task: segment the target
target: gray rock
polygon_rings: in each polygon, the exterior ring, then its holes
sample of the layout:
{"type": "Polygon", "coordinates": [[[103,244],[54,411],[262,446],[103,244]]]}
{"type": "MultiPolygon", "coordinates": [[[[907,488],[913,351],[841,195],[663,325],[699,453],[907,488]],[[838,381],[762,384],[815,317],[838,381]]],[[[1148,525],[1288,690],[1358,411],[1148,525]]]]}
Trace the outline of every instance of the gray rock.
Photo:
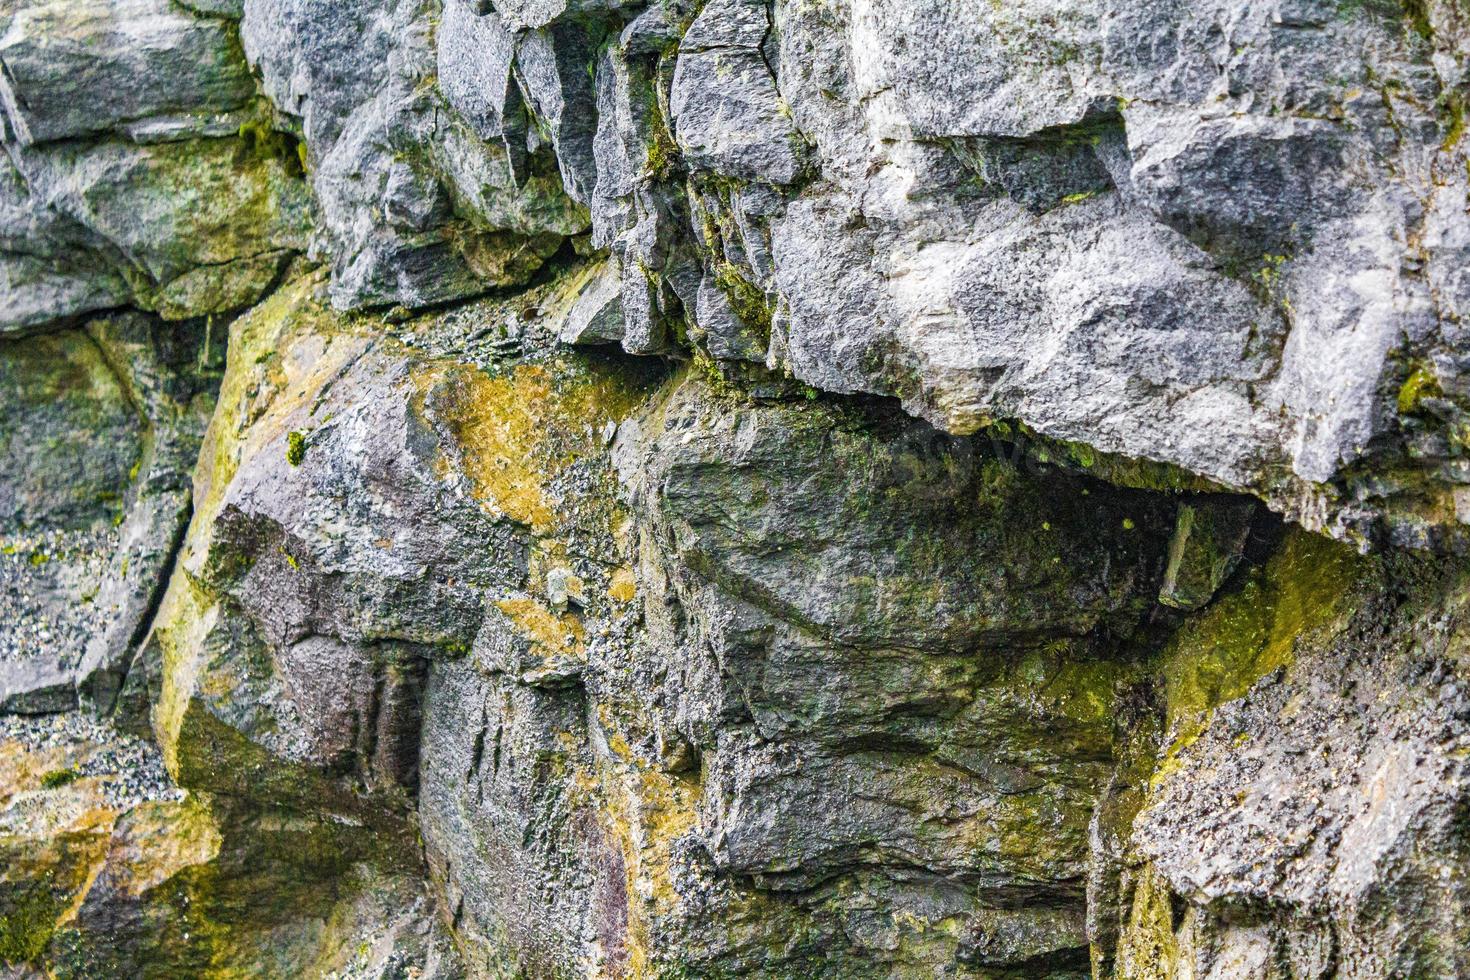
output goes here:
{"type": "Polygon", "coordinates": [[[407,57],[393,52],[400,36],[410,42],[420,5],[412,0],[367,5],[337,0],[319,3],[308,0],[246,0],[240,28],[241,41],[250,64],[260,72],[263,90],[278,110],[299,118],[308,144],[321,155],[336,141],[353,109],[370,99],[378,89],[412,72],[413,52],[407,57]]]}
{"type": "Polygon", "coordinates": [[[681,42],[670,95],[670,110],[674,134],[685,157],[692,166],[738,179],[784,184],[793,182],[801,171],[804,147],[779,92],[762,48],[770,31],[766,4],[757,0],[732,0],[706,5],[681,42]]]}
{"type": "Polygon", "coordinates": [[[1461,627],[1443,603],[1460,587],[1458,570],[1400,558],[1367,562],[1297,537],[1249,585],[1176,640],[1165,749],[1176,762],[1151,790],[1131,834],[1136,861],[1148,863],[1135,876],[1133,927],[1124,927],[1119,967],[1145,963],[1163,954],[1198,971],[1222,962],[1275,962],[1295,975],[1329,975],[1328,949],[1371,977],[1404,974],[1448,977],[1464,971],[1464,946],[1440,940],[1465,933],[1463,882],[1454,865],[1460,843],[1454,815],[1464,804],[1464,684],[1443,654],[1461,627]],[[1142,926],[1158,902],[1183,903],[1164,933],[1146,937],[1142,926]],[[1385,593],[1395,588],[1411,588],[1417,599],[1401,606],[1385,593]],[[1239,653],[1262,650],[1254,663],[1239,653]],[[1206,687],[1188,686],[1211,675],[1206,687]]]}
{"type": "Polygon", "coordinates": [[[437,79],[448,103],[464,117],[476,134],[484,141],[500,141],[508,154],[513,170],[519,173],[525,168],[527,124],[519,90],[512,78],[511,69],[515,53],[515,38],[495,13],[477,14],[468,0],[452,0],[445,5],[436,36],[437,79]]]}
{"type": "Polygon", "coordinates": [[[247,67],[239,57],[233,30],[226,22],[185,14],[163,0],[125,0],[100,6],[80,0],[27,0],[10,5],[0,19],[0,102],[20,143],[29,144],[88,136],[151,117],[175,118],[183,136],[208,123],[211,117],[242,107],[255,93],[247,67]]]}
{"type": "Polygon", "coordinates": [[[1403,553],[1470,548],[1470,231],[1463,94],[1470,71],[1470,23],[1456,4],[1251,0],[909,0],[169,0],[12,0],[0,16],[0,714],[90,707],[157,739],[177,790],[143,760],[71,770],[73,722],[6,716],[0,740],[0,923],[25,923],[24,975],[832,977],[1434,977],[1466,974],[1464,563],[1403,553]]]}
{"type": "Polygon", "coordinates": [[[543,28],[556,22],[568,22],[580,19],[594,19],[602,12],[641,5],[640,0],[479,0],[484,6],[492,6],[515,30],[543,28]]]}
{"type": "MultiPolygon", "coordinates": [[[[666,580],[677,600],[650,593],[647,628],[659,649],[681,651],[665,668],[665,696],[680,736],[698,749],[704,790],[698,833],[717,870],[779,895],[834,886],[870,917],[834,935],[810,908],[788,912],[827,942],[812,961],[821,975],[869,975],[858,963],[893,964],[910,948],[902,916],[953,916],[972,937],[924,955],[1013,965],[1062,950],[1062,962],[1078,964],[1081,904],[1071,906],[1069,939],[1052,940],[1029,896],[1062,898],[1084,861],[1086,823],[1107,741],[1067,695],[1028,707],[1023,682],[988,651],[1065,647],[1087,635],[1131,630],[1163,558],[1157,501],[1074,496],[1081,509],[1066,515],[1027,488],[1030,477],[979,446],[889,414],[870,415],[855,429],[841,412],[795,405],[752,408],[722,404],[686,381],[636,438],[623,434],[620,466],[642,518],[643,584],[666,580]],[[993,926],[981,911],[993,889],[1010,895],[1017,910],[1014,947],[984,939],[993,926]],[[1015,833],[1036,842],[1012,863],[1002,843],[1015,833]],[[1026,826],[1038,811],[1052,821],[1044,846],[1026,826]],[[1035,725],[1070,733],[1054,743],[1026,734],[1035,725]],[[962,488],[973,479],[988,488],[979,498],[962,488]]],[[[703,940],[697,918],[676,927],[696,955],[733,956],[703,940]]],[[[799,948],[756,969],[802,962],[799,948]]],[[[1046,677],[1045,655],[1029,663],[1046,677]]]]}
{"type": "Polygon", "coordinates": [[[11,463],[0,483],[0,531],[4,536],[0,594],[7,624],[0,632],[0,683],[4,684],[3,711],[45,712],[75,707],[78,691],[104,713],[108,711],[167,578],[189,511],[189,480],[204,421],[210,380],[199,368],[199,345],[190,327],[174,327],[136,313],[92,322],[83,328],[0,343],[0,388],[7,425],[0,433],[0,449],[11,463]]]}
{"type": "Polygon", "coordinates": [[[176,319],[232,312],[257,300],[293,254],[305,247],[309,208],[294,147],[265,123],[231,23],[148,0],[131,0],[99,9],[68,2],[19,4],[0,17],[0,101],[5,107],[0,168],[0,289],[0,333],[15,335],[101,309],[133,305],[176,319]]]}
{"type": "MultiPolygon", "coordinates": [[[[767,354],[769,324],[747,323],[735,310],[728,295],[720,288],[714,276],[706,275],[701,282],[695,316],[696,322],[704,334],[703,341],[711,356],[719,360],[763,363],[767,354]]],[[[743,282],[741,287],[754,293],[754,288],[743,282]]]]}
{"type": "Polygon", "coordinates": [[[608,262],[598,268],[577,297],[560,334],[561,342],[571,344],[591,344],[616,343],[622,340],[624,324],[621,302],[622,286],[616,263],[608,262]]]}
{"type": "Polygon", "coordinates": [[[589,203],[597,179],[593,143],[597,128],[596,98],[593,86],[592,66],[596,64],[599,39],[582,23],[555,24],[533,31],[520,40],[516,55],[516,65],[528,104],[534,110],[538,123],[545,126],[554,149],[566,192],[583,204],[589,203]]]}
{"type": "Polygon", "coordinates": [[[233,138],[141,145],[114,139],[92,144],[72,142],[18,151],[12,156],[14,207],[35,235],[4,242],[4,264],[18,293],[18,306],[5,312],[0,328],[13,332],[127,301],[173,319],[232,312],[255,301],[274,282],[291,256],[306,245],[309,206],[296,159],[256,154],[245,139],[233,138]]]}
{"type": "Polygon", "coordinates": [[[503,76],[495,81],[493,49],[479,50],[479,40],[497,38],[493,22],[465,8],[454,8],[448,19],[445,49],[438,56],[432,47],[429,8],[417,0],[388,4],[375,13],[356,5],[261,2],[248,4],[241,30],[247,53],[262,72],[266,91],[280,109],[299,117],[315,167],[310,175],[325,245],[333,266],[332,299],[342,309],[381,305],[430,306],[525,281],[558,246],[563,236],[581,231],[587,219],[548,173],[545,162],[529,160],[505,119],[514,120],[515,100],[503,76]],[[430,83],[437,66],[449,69],[443,101],[430,83]],[[499,129],[495,144],[483,142],[492,129],[499,129]],[[450,107],[458,100],[466,117],[450,107]]]}

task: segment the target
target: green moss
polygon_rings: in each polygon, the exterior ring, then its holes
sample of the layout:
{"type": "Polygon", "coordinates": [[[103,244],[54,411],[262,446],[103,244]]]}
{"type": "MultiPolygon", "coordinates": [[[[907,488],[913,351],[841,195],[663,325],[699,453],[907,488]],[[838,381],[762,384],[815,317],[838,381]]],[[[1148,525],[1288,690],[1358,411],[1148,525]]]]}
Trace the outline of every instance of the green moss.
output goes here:
{"type": "Polygon", "coordinates": [[[33,961],[44,951],[55,928],[55,921],[61,910],[60,904],[43,887],[29,888],[15,901],[7,904],[0,918],[0,963],[17,964],[33,961]]]}
{"type": "Polygon", "coordinates": [[[1102,451],[1088,444],[1057,439],[1040,434],[1023,422],[1000,420],[991,423],[983,430],[993,438],[1016,444],[1022,452],[1039,462],[1067,469],[1086,471],[1086,475],[1126,488],[1150,490],[1158,492],[1217,491],[1226,489],[1208,479],[1171,464],[1102,451]]]}
{"type": "Polygon", "coordinates": [[[82,773],[74,766],[69,768],[53,770],[46,773],[41,777],[40,784],[44,789],[54,789],[66,786],[80,778],[82,773]]]}
{"type": "Polygon", "coordinates": [[[1328,630],[1345,612],[1353,584],[1362,569],[1360,557],[1349,547],[1301,530],[1293,530],[1268,562],[1248,577],[1239,589],[1225,596],[1179,630],[1160,658],[1165,697],[1167,728],[1172,743],[1160,776],[1172,770],[1175,758],[1204,728],[1213,709],[1244,694],[1262,677],[1293,662],[1297,644],[1305,637],[1328,630]]]}
{"type": "Polygon", "coordinates": [[[39,960],[50,945],[58,921],[92,879],[98,862],[105,856],[109,838],[106,834],[78,832],[42,839],[0,835],[0,911],[0,965],[16,965],[39,960]]]}
{"type": "Polygon", "coordinates": [[[716,285],[727,296],[735,313],[747,324],[758,327],[768,335],[773,314],[764,292],[746,279],[732,263],[722,262],[716,266],[714,278],[716,285]]]}
{"type": "Polygon", "coordinates": [[[298,466],[303,462],[306,452],[306,446],[305,435],[299,431],[288,432],[286,457],[289,464],[293,466],[298,466]]]}
{"type": "Polygon", "coordinates": [[[671,134],[655,91],[650,87],[648,98],[648,125],[651,132],[644,175],[662,181],[670,179],[678,168],[681,158],[681,153],[671,134]]]}
{"type": "Polygon", "coordinates": [[[1466,131],[1466,95],[1458,91],[1448,92],[1442,97],[1441,108],[1441,116],[1446,134],[1441,144],[1441,149],[1445,152],[1451,152],[1461,141],[1466,131]]]}
{"type": "Polygon", "coordinates": [[[1262,257],[1262,264],[1253,275],[1254,279],[1269,290],[1275,289],[1280,283],[1283,268],[1289,260],[1289,256],[1282,254],[1267,254],[1262,257]]]}
{"type": "Polygon", "coordinates": [[[305,175],[305,146],[290,134],[274,129],[267,120],[257,117],[240,124],[238,131],[244,152],[257,160],[278,160],[289,177],[300,178],[305,175]]]}
{"type": "Polygon", "coordinates": [[[1116,976],[1130,980],[1166,980],[1177,975],[1176,970],[1182,955],[1175,929],[1173,904],[1170,889],[1161,876],[1148,865],[1140,870],[1132,904],[1120,938],[1116,962],[1116,976]]]}
{"type": "Polygon", "coordinates": [[[725,378],[721,372],[720,367],[707,353],[696,349],[690,362],[690,371],[701,379],[709,391],[718,398],[745,398],[745,392],[725,378]]]}
{"type": "Polygon", "coordinates": [[[1426,398],[1439,397],[1442,393],[1437,378],[1431,369],[1426,366],[1419,366],[1411,373],[1401,386],[1396,399],[1397,409],[1400,415],[1411,415],[1417,412],[1422,401],[1426,398]]]}
{"type": "Polygon", "coordinates": [[[177,782],[187,788],[215,793],[246,806],[280,809],[301,814],[329,812],[353,816],[365,826],[354,829],[343,824],[343,833],[361,833],[368,842],[376,831],[386,861],[398,861],[408,852],[400,848],[408,829],[388,798],[359,795],[336,779],[333,772],[276,756],[216,716],[203,701],[191,698],[184,708],[171,767],[177,782]]]}
{"type": "Polygon", "coordinates": [[[662,181],[670,178],[675,168],[678,152],[672,141],[661,128],[656,129],[648,149],[647,160],[647,175],[662,181]]]}

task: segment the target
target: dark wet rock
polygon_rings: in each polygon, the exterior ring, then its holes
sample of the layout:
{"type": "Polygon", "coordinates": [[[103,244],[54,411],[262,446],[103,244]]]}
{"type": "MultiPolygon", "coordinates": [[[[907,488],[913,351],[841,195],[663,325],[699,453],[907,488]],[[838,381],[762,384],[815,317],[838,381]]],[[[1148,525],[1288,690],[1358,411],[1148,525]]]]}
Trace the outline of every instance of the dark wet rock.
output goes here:
{"type": "Polygon", "coordinates": [[[1256,508],[1252,501],[1237,499],[1221,501],[1206,499],[1180,505],[1175,530],[1170,542],[1169,559],[1158,600],[1165,605],[1189,611],[1195,610],[1207,604],[1235,570],[1243,556],[1256,508]]]}

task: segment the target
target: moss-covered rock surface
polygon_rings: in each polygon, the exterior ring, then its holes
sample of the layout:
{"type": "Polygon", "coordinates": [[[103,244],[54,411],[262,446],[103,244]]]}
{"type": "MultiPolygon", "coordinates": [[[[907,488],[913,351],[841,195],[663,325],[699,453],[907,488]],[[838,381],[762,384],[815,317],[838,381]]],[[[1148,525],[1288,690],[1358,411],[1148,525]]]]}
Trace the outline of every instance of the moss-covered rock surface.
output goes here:
{"type": "Polygon", "coordinates": [[[1432,980],[1470,975],[1470,568],[1470,283],[1469,16],[1462,3],[1211,0],[0,0],[0,976],[22,978],[445,980],[867,980],[1432,980]]]}

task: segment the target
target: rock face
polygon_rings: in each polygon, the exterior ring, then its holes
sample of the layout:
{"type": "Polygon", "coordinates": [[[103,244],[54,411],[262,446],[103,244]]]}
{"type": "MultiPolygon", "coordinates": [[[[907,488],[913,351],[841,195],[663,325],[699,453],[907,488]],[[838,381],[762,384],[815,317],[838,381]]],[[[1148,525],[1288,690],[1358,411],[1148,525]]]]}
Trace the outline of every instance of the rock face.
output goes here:
{"type": "Polygon", "coordinates": [[[827,0],[0,0],[0,963],[6,976],[584,978],[1444,978],[1470,975],[1470,674],[1467,609],[1470,254],[1469,13],[1455,3],[827,0]]]}

